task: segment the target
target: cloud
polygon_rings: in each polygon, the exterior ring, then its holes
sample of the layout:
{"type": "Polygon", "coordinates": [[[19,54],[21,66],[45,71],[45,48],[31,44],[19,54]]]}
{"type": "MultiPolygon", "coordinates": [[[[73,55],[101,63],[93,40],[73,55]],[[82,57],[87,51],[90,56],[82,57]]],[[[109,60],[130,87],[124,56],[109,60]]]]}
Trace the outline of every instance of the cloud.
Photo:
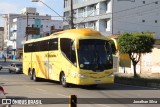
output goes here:
{"type": "Polygon", "coordinates": [[[18,10],[18,6],[14,4],[6,3],[1,2],[0,5],[0,14],[14,13],[16,13],[18,10]]]}

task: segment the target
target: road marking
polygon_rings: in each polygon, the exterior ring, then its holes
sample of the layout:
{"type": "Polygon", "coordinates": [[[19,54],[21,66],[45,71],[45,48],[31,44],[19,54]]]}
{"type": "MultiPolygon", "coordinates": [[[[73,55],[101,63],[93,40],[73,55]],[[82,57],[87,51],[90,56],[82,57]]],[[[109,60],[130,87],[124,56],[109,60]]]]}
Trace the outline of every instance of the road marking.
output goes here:
{"type": "Polygon", "coordinates": [[[46,92],[47,90],[36,88],[34,89],[41,91],[46,92]]]}
{"type": "Polygon", "coordinates": [[[23,85],[26,87],[30,87],[32,86],[23,85]]]}
{"type": "MultiPolygon", "coordinates": [[[[42,89],[38,88],[34,88],[39,91],[47,92],[47,90],[42,89]]],[[[32,88],[31,87],[31,86],[23,85],[26,87],[32,88]]]]}
{"type": "Polygon", "coordinates": [[[97,105],[105,107],[110,107],[110,106],[102,104],[95,104],[97,105]]]}
{"type": "Polygon", "coordinates": [[[64,96],[62,97],[67,97],[68,99],[69,96],[62,94],[57,93],[57,95],[64,96]]]}

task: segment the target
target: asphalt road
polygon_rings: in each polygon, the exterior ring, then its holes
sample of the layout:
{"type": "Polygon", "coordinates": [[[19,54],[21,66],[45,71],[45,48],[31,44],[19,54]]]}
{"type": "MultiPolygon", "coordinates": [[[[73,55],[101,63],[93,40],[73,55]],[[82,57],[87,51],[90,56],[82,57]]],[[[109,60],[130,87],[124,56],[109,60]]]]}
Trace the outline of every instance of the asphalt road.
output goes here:
{"type": "Polygon", "coordinates": [[[22,99],[27,98],[32,98],[36,99],[39,98],[43,98],[46,100],[54,102],[55,104],[31,105],[12,105],[12,107],[69,107],[63,99],[63,98],[68,100],[69,96],[72,95],[76,95],[78,99],[77,98],[78,102],[80,98],[82,104],[78,104],[77,107],[137,107],[135,106],[142,107],[159,107],[159,105],[157,104],[125,104],[125,100],[126,100],[127,103],[127,99],[123,99],[124,98],[134,98],[130,100],[134,100],[143,100],[144,98],[148,98],[152,100],[155,100],[152,98],[160,98],[160,90],[156,88],[139,87],[135,86],[122,85],[118,84],[110,85],[100,85],[96,88],[92,88],[79,86],[72,85],[71,87],[67,88],[63,88],[58,82],[42,80],[38,82],[35,82],[31,80],[29,80],[29,77],[23,74],[10,74],[8,73],[8,69],[2,69],[0,72],[0,84],[2,84],[5,90],[7,98],[18,98],[22,99]],[[111,100],[111,104],[107,104],[106,100],[111,100]],[[113,99],[111,98],[121,98],[119,99],[113,99]],[[53,98],[51,99],[45,99],[47,98],[53,98]],[[60,98],[61,102],[58,102],[60,98]],[[120,103],[121,100],[124,103],[120,103]],[[95,99],[90,99],[92,98],[97,98],[95,99]],[[137,99],[137,98],[141,98],[142,99],[137,99]],[[55,103],[60,103],[58,104],[55,103]]]}

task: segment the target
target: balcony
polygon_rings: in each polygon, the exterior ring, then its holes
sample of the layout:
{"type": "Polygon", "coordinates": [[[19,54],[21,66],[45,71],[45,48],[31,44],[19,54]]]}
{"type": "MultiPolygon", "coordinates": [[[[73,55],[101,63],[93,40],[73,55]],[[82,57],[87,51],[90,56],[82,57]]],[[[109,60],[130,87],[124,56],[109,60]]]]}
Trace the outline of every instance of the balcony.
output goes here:
{"type": "Polygon", "coordinates": [[[16,41],[16,38],[13,36],[11,36],[10,39],[12,41],[16,41]]]}
{"type": "Polygon", "coordinates": [[[17,28],[13,27],[10,29],[10,32],[16,32],[17,30],[17,28]]]}

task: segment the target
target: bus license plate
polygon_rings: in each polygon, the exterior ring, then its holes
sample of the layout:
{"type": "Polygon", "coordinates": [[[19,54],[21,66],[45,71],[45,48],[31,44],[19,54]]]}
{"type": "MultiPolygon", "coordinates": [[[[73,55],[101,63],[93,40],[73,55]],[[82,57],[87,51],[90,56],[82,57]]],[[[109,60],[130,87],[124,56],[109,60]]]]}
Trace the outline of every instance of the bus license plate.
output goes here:
{"type": "Polygon", "coordinates": [[[101,80],[95,80],[95,82],[101,82],[101,80]]]}

